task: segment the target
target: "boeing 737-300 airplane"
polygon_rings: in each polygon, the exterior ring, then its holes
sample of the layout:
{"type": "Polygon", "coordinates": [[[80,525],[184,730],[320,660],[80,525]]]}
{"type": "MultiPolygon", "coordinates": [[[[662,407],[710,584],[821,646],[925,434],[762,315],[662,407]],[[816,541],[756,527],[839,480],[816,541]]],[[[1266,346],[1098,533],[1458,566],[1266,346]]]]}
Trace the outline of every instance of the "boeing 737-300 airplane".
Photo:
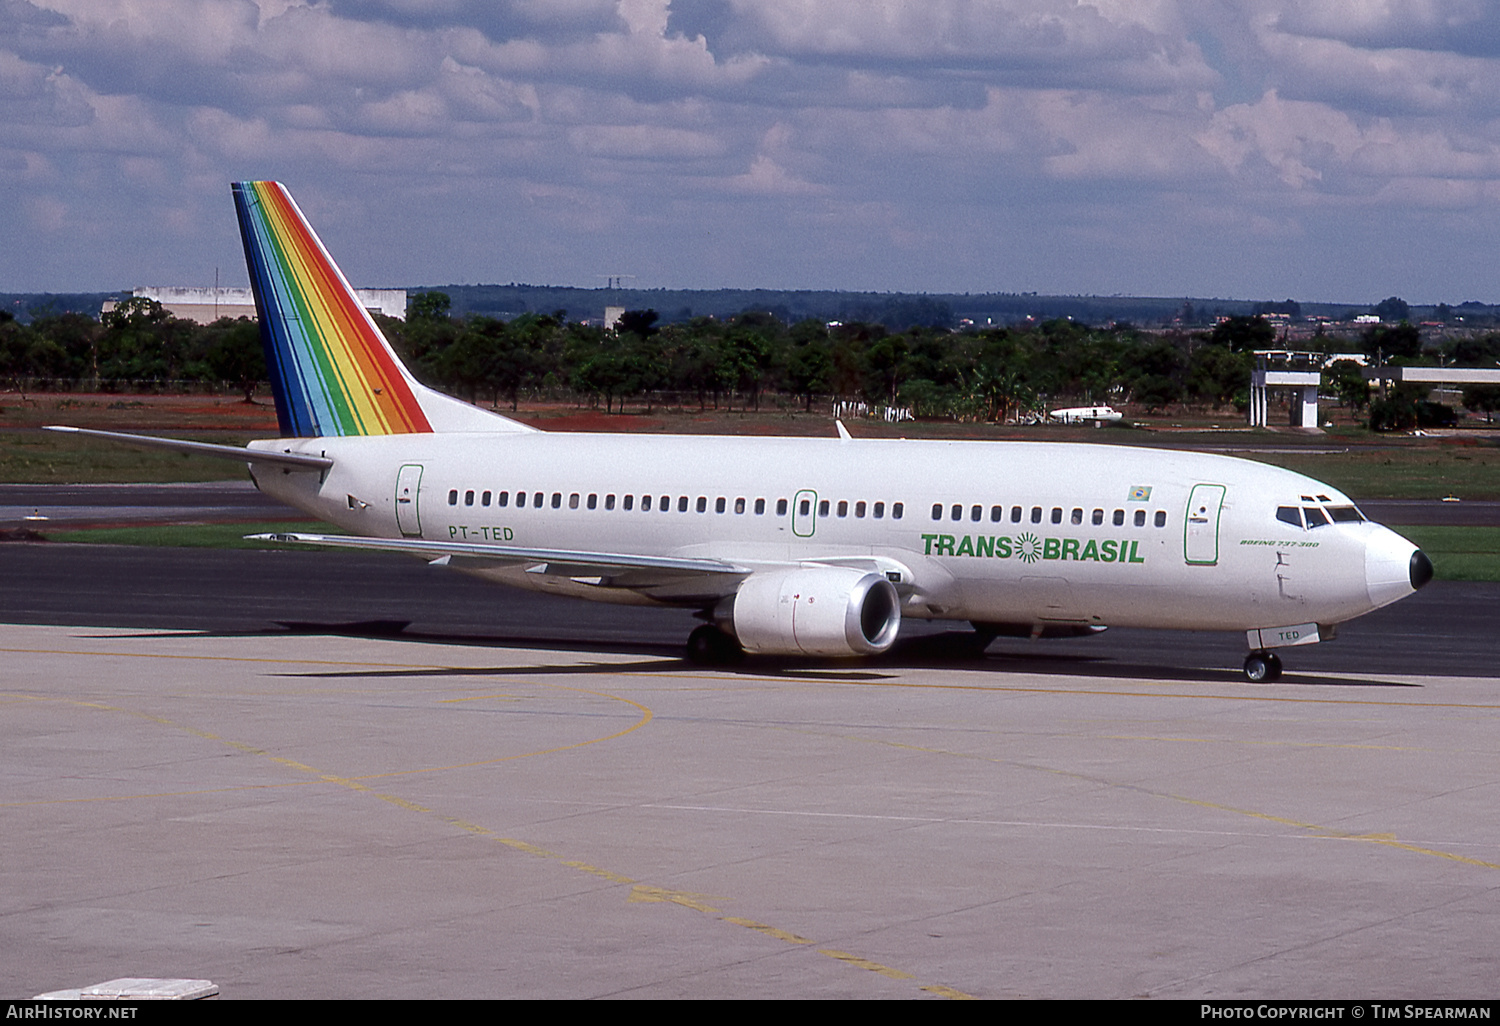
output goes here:
{"type": "Polygon", "coordinates": [[[596,600],[693,607],[705,621],[687,641],[690,658],[716,662],[748,653],[858,657],[890,648],[903,618],[969,620],[982,637],[1084,635],[1109,626],[1244,631],[1250,651],[1243,668],[1251,681],[1275,680],[1282,666],[1274,650],[1329,639],[1336,625],[1410,595],[1432,577],[1430,560],[1409,541],[1364,517],[1349,497],[1313,479],[1268,465],[1216,455],[1068,443],[887,440],[829,439],[546,433],[433,391],[416,381],[400,361],[282,184],[246,181],[232,185],[282,434],[242,448],[92,431],[85,434],[245,461],[258,488],[349,533],[277,535],[277,540],[404,552],[503,584],[596,600]]]}

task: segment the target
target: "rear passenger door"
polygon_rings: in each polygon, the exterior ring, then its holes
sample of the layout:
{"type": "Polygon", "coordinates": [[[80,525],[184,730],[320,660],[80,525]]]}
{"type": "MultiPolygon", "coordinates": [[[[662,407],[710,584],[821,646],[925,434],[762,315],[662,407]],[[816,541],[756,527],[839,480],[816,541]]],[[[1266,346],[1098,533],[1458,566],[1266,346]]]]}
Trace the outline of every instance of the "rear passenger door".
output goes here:
{"type": "Polygon", "coordinates": [[[408,464],[400,467],[396,488],[396,520],[401,533],[404,537],[420,537],[421,531],[418,502],[419,488],[423,470],[422,465],[408,464]]]}

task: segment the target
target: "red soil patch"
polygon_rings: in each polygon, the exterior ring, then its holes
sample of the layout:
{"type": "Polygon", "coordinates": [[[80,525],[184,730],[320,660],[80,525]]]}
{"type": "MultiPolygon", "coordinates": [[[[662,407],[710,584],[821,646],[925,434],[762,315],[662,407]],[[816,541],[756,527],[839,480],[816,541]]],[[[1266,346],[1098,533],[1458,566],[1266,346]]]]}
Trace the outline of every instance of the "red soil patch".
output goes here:
{"type": "Polygon", "coordinates": [[[590,410],[554,415],[531,413],[503,414],[531,426],[548,431],[603,433],[660,431],[665,426],[661,420],[644,416],[611,414],[590,410]]]}

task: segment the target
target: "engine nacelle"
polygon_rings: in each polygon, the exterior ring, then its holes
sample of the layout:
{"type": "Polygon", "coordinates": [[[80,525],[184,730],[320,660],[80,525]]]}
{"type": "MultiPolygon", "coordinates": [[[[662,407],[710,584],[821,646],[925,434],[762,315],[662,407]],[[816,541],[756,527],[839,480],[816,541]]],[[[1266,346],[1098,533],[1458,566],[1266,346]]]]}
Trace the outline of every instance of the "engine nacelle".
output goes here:
{"type": "Polygon", "coordinates": [[[881,573],[836,567],[817,567],[755,574],[744,581],[735,596],[715,613],[720,626],[732,632],[746,652],[777,655],[854,656],[877,654],[889,649],[895,639],[900,625],[900,601],[894,586],[881,573]]]}

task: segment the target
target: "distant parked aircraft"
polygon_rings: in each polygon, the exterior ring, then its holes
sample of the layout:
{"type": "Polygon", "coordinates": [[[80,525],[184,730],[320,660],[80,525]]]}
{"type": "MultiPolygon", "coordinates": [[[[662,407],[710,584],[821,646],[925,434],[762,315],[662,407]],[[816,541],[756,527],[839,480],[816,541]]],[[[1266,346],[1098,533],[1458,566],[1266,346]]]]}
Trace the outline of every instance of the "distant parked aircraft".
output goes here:
{"type": "Polygon", "coordinates": [[[1118,422],[1122,420],[1122,414],[1108,406],[1082,407],[1058,409],[1051,412],[1050,416],[1052,420],[1064,423],[1105,422],[1118,422]]]}

